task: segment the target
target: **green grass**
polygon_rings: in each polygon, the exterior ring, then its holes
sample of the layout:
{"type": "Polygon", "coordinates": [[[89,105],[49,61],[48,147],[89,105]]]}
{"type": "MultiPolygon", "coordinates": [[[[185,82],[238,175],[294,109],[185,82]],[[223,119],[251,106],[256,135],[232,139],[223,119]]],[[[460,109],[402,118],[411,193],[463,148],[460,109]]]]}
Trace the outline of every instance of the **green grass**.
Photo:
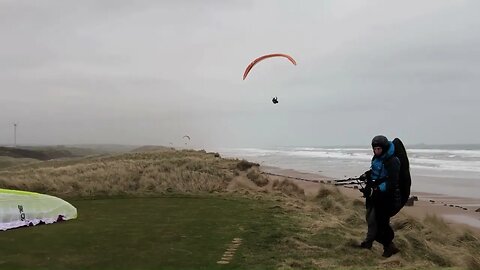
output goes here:
{"type": "Polygon", "coordinates": [[[276,265],[278,255],[274,246],[294,228],[288,216],[281,214],[281,210],[272,206],[273,202],[208,196],[200,197],[175,197],[87,200],[70,201],[78,208],[78,219],[57,224],[32,227],[1,232],[0,243],[1,248],[0,269],[209,269],[256,268],[267,269],[276,265]],[[225,266],[216,264],[234,237],[241,237],[243,242],[230,264],[225,266]]]}

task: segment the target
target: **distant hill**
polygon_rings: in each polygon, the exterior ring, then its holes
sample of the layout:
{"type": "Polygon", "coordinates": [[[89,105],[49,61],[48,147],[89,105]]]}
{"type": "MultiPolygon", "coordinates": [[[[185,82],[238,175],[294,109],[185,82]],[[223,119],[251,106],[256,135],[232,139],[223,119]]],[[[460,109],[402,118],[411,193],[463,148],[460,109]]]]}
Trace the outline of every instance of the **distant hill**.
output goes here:
{"type": "Polygon", "coordinates": [[[33,164],[38,163],[43,161],[41,161],[36,159],[24,158],[15,158],[7,156],[0,156],[0,171],[5,168],[7,168],[20,165],[33,164]]]}
{"type": "Polygon", "coordinates": [[[67,150],[57,149],[51,149],[47,148],[39,150],[28,149],[8,147],[0,147],[0,156],[5,156],[15,158],[24,158],[40,160],[48,160],[61,158],[72,157],[76,157],[71,152],[67,150]]]}
{"type": "Polygon", "coordinates": [[[76,145],[67,145],[63,147],[70,149],[74,148],[80,150],[80,149],[84,150],[87,149],[91,151],[93,151],[97,154],[105,154],[120,153],[124,153],[129,152],[134,149],[140,147],[139,145],[131,145],[111,144],[80,144],[76,145]]]}
{"type": "MultiPolygon", "coordinates": [[[[20,149],[29,150],[40,152],[47,152],[66,151],[70,152],[73,156],[78,157],[88,156],[93,155],[105,155],[119,153],[125,153],[129,152],[134,149],[140,147],[139,145],[128,145],[106,144],[77,144],[75,145],[21,145],[16,147],[16,149],[20,149]]],[[[7,145],[0,145],[0,147],[13,148],[7,145]]]]}
{"type": "Polygon", "coordinates": [[[91,148],[83,147],[71,146],[58,145],[54,146],[21,146],[21,149],[36,151],[43,152],[68,152],[72,155],[76,157],[80,157],[92,155],[110,154],[111,152],[100,149],[91,148]]]}
{"type": "Polygon", "coordinates": [[[131,150],[131,152],[144,152],[161,151],[175,151],[175,149],[171,147],[162,146],[154,145],[144,145],[146,146],[142,146],[135,149],[131,150]]]}

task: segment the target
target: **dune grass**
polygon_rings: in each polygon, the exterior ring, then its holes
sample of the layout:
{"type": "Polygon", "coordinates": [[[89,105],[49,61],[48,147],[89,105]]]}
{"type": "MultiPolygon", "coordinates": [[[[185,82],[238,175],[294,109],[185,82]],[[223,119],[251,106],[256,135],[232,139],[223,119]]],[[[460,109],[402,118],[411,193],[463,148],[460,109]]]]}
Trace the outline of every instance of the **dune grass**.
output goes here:
{"type": "Polygon", "coordinates": [[[163,194],[174,192],[184,192],[188,193],[203,192],[213,192],[223,190],[235,174],[238,161],[218,158],[212,153],[189,151],[163,151],[159,152],[133,153],[115,155],[104,157],[92,157],[79,160],[57,161],[51,161],[33,166],[16,167],[11,170],[0,170],[0,187],[40,192],[63,197],[84,197],[130,195],[163,194]]]}

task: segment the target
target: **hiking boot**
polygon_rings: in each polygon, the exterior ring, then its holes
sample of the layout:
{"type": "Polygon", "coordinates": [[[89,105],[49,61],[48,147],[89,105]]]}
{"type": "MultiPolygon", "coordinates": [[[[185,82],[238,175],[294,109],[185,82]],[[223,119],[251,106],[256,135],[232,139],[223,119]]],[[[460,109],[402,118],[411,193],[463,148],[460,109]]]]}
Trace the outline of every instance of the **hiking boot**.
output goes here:
{"type": "Polygon", "coordinates": [[[382,255],[382,256],[387,258],[390,257],[395,254],[399,252],[400,250],[396,247],[394,243],[392,242],[387,246],[385,247],[384,245],[384,251],[382,255]]]}
{"type": "Polygon", "coordinates": [[[372,248],[373,242],[369,241],[364,241],[360,243],[359,248],[370,249],[372,248]]]}

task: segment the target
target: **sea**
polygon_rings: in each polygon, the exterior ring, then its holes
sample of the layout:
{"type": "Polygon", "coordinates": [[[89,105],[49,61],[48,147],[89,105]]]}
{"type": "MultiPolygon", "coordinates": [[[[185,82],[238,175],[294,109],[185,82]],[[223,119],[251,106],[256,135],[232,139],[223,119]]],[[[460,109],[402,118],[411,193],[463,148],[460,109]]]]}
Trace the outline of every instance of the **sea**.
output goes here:
{"type": "MultiPolygon", "coordinates": [[[[440,145],[436,146],[421,145],[417,146],[406,147],[410,163],[410,170],[412,178],[412,192],[423,192],[456,197],[480,199],[480,145],[440,145]]],[[[358,176],[369,169],[371,159],[373,154],[371,148],[357,147],[270,147],[268,148],[225,148],[211,149],[226,157],[244,159],[266,166],[272,166],[284,169],[292,169],[302,172],[315,173],[335,179],[343,179],[358,176]]]]}

